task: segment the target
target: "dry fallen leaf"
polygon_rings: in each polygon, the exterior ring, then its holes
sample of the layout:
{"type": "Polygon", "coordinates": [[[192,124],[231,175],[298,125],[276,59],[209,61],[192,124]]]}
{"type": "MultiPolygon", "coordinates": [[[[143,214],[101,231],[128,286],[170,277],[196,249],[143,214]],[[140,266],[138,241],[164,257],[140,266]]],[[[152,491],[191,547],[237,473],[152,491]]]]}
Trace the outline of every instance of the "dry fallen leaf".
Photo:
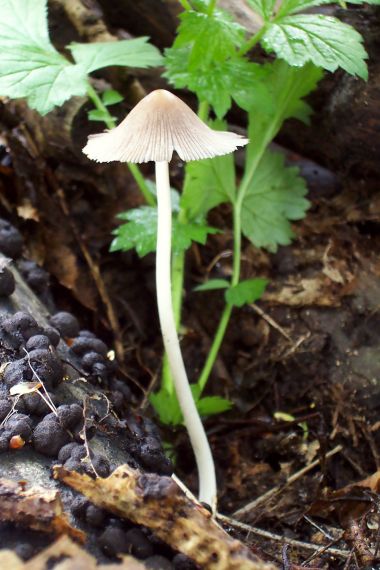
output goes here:
{"type": "Polygon", "coordinates": [[[40,220],[39,214],[37,210],[31,203],[29,200],[25,199],[18,207],[17,205],[17,212],[20,217],[26,220],[33,220],[37,222],[40,220]]]}
{"type": "Polygon", "coordinates": [[[23,484],[6,479],[0,479],[0,522],[11,522],[35,530],[58,535],[66,534],[76,540],[83,542],[85,539],[85,534],[81,531],[71,526],[63,509],[58,491],[36,487],[25,489],[23,484]]]}
{"type": "Polygon", "coordinates": [[[149,528],[162,540],[173,548],[189,556],[205,570],[274,570],[274,566],[263,562],[255,556],[240,542],[231,538],[223,529],[216,524],[207,510],[187,498],[172,478],[151,474],[144,474],[123,464],[106,479],[99,478],[94,479],[76,472],[71,472],[60,466],[54,468],[55,477],[83,494],[96,505],[117,515],[149,528]]]}

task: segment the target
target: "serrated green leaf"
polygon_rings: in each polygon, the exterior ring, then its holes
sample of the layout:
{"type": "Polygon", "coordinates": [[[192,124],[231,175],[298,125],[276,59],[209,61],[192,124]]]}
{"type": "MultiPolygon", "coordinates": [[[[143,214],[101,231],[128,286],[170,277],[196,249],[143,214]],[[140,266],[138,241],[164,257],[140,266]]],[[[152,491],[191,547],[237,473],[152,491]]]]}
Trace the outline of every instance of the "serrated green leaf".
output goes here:
{"type": "MultiPolygon", "coordinates": [[[[105,122],[105,124],[108,119],[109,121],[109,114],[101,110],[95,109],[94,110],[90,110],[88,113],[88,119],[92,121],[98,121],[105,122]]],[[[111,118],[115,119],[115,116],[111,118]]]]}
{"type": "Polygon", "coordinates": [[[267,279],[259,278],[255,278],[242,281],[230,288],[225,293],[226,302],[239,308],[246,304],[250,304],[260,299],[263,294],[268,283],[267,279]]]}
{"type": "Polygon", "coordinates": [[[73,43],[68,46],[76,62],[80,64],[85,68],[87,73],[109,66],[120,66],[146,68],[151,67],[155,67],[161,65],[163,60],[159,50],[152,45],[148,43],[149,37],[141,37],[136,39],[107,42],[98,42],[85,44],[77,43],[73,43]]]}
{"type": "Polygon", "coordinates": [[[312,7],[317,7],[323,5],[335,3],[331,0],[282,0],[281,4],[277,13],[277,17],[280,17],[300,12],[308,9],[312,7]]]}
{"type": "Polygon", "coordinates": [[[161,391],[149,394],[149,400],[158,415],[161,422],[166,425],[181,425],[183,422],[183,418],[175,392],[171,393],[160,390],[161,391]]]}
{"type": "MultiPolygon", "coordinates": [[[[147,206],[143,206],[139,208],[130,210],[118,216],[128,221],[128,223],[120,225],[114,232],[115,237],[111,244],[110,251],[127,251],[131,249],[135,249],[139,256],[142,257],[156,250],[157,218],[157,209],[147,206]]],[[[209,233],[218,233],[217,229],[202,224],[190,223],[189,224],[181,223],[174,218],[172,230],[172,249],[174,253],[178,253],[189,248],[192,242],[195,241],[203,245],[206,241],[209,233]]]]}
{"type": "Polygon", "coordinates": [[[87,79],[85,69],[80,65],[73,65],[56,51],[49,39],[47,23],[47,0],[0,0],[0,95],[12,98],[26,98],[29,106],[43,115],[52,110],[54,106],[61,105],[72,96],[84,96],[87,89],[87,79]]]}
{"type": "Polygon", "coordinates": [[[367,80],[368,72],[365,60],[368,56],[362,44],[363,38],[356,30],[347,24],[343,23],[336,18],[320,14],[297,14],[275,19],[269,26],[262,40],[262,44],[267,50],[275,52],[278,57],[283,59],[293,66],[302,66],[309,62],[332,72],[340,67],[352,75],[356,75],[367,80]]]}
{"type": "Polygon", "coordinates": [[[294,117],[307,123],[312,109],[303,101],[303,97],[310,93],[316,86],[323,74],[321,70],[312,64],[308,64],[301,68],[291,67],[285,61],[278,60],[265,66],[265,73],[261,80],[261,88],[256,90],[251,93],[248,137],[251,141],[248,145],[246,153],[247,170],[248,172],[250,163],[255,162],[262,152],[278,133],[284,121],[290,117],[294,117]]]}
{"type": "Polygon", "coordinates": [[[193,290],[197,292],[215,290],[224,289],[229,288],[230,284],[227,280],[221,279],[211,279],[206,282],[195,287],[193,290]]]}
{"type": "MultiPolygon", "coordinates": [[[[209,210],[224,202],[233,202],[236,193],[235,172],[235,167],[233,155],[229,154],[211,159],[191,162],[186,165],[186,180],[180,202],[181,207],[186,211],[186,215],[189,220],[204,220],[209,210]]],[[[219,121],[209,124],[214,128],[222,130],[226,129],[225,123],[219,121]]]]}
{"type": "Polygon", "coordinates": [[[199,100],[209,102],[213,107],[218,118],[222,118],[231,106],[231,95],[235,87],[243,83],[252,85],[251,77],[255,64],[251,64],[243,58],[237,57],[237,50],[244,42],[245,30],[233,21],[230,15],[220,10],[215,10],[211,16],[207,14],[207,5],[203,3],[200,11],[191,10],[183,13],[178,35],[172,48],[165,50],[165,64],[166,68],[165,77],[178,88],[186,87],[198,95],[199,100]]]}
{"type": "Polygon", "coordinates": [[[199,413],[202,417],[207,416],[218,414],[229,410],[233,407],[233,403],[226,399],[219,396],[207,396],[202,398],[196,402],[196,406],[199,413]]]}
{"type": "Polygon", "coordinates": [[[295,220],[302,219],[310,204],[305,198],[307,191],[304,179],[300,177],[298,168],[285,166],[285,160],[282,154],[267,151],[260,162],[244,200],[241,217],[243,234],[257,247],[263,247],[271,251],[276,251],[278,245],[286,245],[290,243],[293,236],[293,232],[289,220],[295,220]]]}
{"type": "Polygon", "coordinates": [[[211,16],[206,12],[190,10],[182,13],[180,17],[181,21],[173,47],[178,48],[190,45],[191,51],[189,62],[189,69],[194,71],[200,67],[204,68],[208,66],[210,62],[224,61],[226,58],[235,53],[236,49],[242,46],[245,35],[245,29],[241,26],[232,20],[231,15],[222,10],[215,10],[211,16]]]}
{"type": "Polygon", "coordinates": [[[107,90],[103,92],[102,97],[102,101],[105,106],[110,106],[116,104],[124,100],[123,96],[117,91],[115,90],[107,90]]]}
{"type": "Polygon", "coordinates": [[[231,106],[233,98],[245,110],[244,101],[248,94],[256,89],[256,82],[263,74],[262,67],[241,57],[233,57],[221,62],[212,61],[205,67],[200,67],[193,71],[189,68],[189,62],[191,50],[188,46],[183,48],[170,48],[165,51],[165,61],[166,71],[163,75],[177,88],[187,88],[195,93],[199,100],[208,102],[213,108],[217,117],[222,119],[231,106]]]}
{"type": "Polygon", "coordinates": [[[276,0],[248,0],[248,3],[254,11],[261,15],[264,21],[268,21],[273,12],[275,4],[276,4],[276,0]]]}
{"type": "MultiPolygon", "coordinates": [[[[170,190],[171,192],[171,200],[172,212],[174,213],[178,213],[180,209],[180,195],[178,191],[174,188],[172,186],[170,190]]],[[[145,179],[145,182],[148,188],[151,193],[155,198],[157,197],[157,193],[156,184],[155,182],[149,179],[145,179]]],[[[122,220],[123,219],[120,214],[119,216],[122,220]]]]}

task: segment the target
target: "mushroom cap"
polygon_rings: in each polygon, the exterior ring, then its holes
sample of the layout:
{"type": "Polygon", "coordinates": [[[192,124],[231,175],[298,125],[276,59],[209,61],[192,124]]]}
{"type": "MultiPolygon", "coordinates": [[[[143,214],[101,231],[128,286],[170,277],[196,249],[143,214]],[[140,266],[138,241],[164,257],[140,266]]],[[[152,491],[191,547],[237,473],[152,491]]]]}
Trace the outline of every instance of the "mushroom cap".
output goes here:
{"type": "Polygon", "coordinates": [[[212,130],[178,97],[166,90],[155,90],[140,101],[117,127],[99,134],[90,135],[83,151],[89,158],[101,162],[109,162],[116,161],[136,163],[141,163],[151,161],[171,161],[174,149],[183,161],[189,161],[203,159],[227,154],[248,143],[248,139],[234,133],[229,132],[212,130]]]}

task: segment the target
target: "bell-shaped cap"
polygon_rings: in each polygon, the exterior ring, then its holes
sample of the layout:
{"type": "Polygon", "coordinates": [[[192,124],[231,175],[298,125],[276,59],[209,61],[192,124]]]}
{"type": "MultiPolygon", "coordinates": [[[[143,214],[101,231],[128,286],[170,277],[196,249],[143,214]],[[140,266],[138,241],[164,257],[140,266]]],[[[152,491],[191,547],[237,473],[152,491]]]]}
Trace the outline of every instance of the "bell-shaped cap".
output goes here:
{"type": "Polygon", "coordinates": [[[116,161],[136,163],[141,163],[151,161],[171,161],[174,149],[183,161],[189,161],[208,158],[233,152],[236,148],[247,144],[249,140],[233,133],[211,130],[180,98],[165,90],[155,90],[140,101],[117,127],[103,133],[90,136],[83,152],[90,158],[99,162],[109,162],[116,161]]]}

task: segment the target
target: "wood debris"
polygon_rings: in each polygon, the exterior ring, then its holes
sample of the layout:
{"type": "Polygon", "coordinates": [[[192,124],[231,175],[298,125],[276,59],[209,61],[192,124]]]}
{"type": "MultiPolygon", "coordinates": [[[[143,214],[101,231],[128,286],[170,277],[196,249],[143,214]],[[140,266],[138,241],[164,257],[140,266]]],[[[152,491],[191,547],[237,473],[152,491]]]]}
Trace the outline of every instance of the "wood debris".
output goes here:
{"type": "MultiPolygon", "coordinates": [[[[25,484],[21,482],[19,483],[6,479],[1,478],[0,481],[0,522],[9,522],[24,526],[30,529],[58,535],[67,535],[76,540],[84,543],[85,535],[82,531],[71,526],[63,509],[58,491],[39,487],[33,487],[29,489],[25,489],[25,484]]],[[[0,568],[5,567],[0,564],[0,568]]]]}
{"type": "Polygon", "coordinates": [[[104,565],[97,565],[97,560],[85,551],[66,536],[59,539],[53,544],[25,563],[14,553],[8,550],[0,550],[0,568],[6,568],[10,570],[75,570],[143,570],[147,567],[130,556],[123,556],[121,562],[104,565]]]}
{"type": "Polygon", "coordinates": [[[241,542],[232,538],[216,524],[207,510],[188,499],[171,478],[152,474],[144,474],[123,464],[106,479],[99,478],[93,479],[85,475],[69,471],[60,466],[54,468],[55,477],[83,494],[96,505],[117,515],[149,528],[163,541],[192,559],[205,570],[274,570],[273,565],[265,563],[252,554],[241,542]]]}

